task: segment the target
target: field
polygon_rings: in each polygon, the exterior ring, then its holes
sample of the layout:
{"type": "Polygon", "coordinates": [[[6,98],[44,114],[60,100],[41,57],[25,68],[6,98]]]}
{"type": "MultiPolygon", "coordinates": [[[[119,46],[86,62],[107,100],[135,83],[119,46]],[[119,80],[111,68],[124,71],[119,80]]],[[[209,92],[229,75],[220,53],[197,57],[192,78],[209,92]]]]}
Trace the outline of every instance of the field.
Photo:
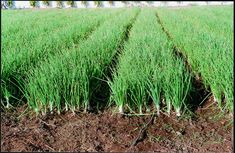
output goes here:
{"type": "Polygon", "coordinates": [[[233,123],[232,118],[234,98],[233,77],[233,6],[194,6],[180,9],[170,8],[136,8],[102,9],[58,9],[2,10],[2,16],[1,55],[2,59],[1,70],[1,134],[1,147],[3,151],[156,151],[165,152],[172,151],[203,152],[208,151],[231,152],[232,148],[232,135],[233,123]]]}

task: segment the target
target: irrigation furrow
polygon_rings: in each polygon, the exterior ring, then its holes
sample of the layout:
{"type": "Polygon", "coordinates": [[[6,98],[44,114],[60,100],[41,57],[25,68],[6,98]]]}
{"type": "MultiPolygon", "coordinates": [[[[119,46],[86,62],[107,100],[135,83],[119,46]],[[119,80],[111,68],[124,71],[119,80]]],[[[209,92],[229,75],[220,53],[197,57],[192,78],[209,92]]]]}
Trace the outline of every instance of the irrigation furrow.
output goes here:
{"type": "MultiPolygon", "coordinates": [[[[125,44],[125,42],[127,42],[128,41],[131,29],[132,28],[134,23],[140,12],[140,10],[136,15],[131,21],[130,24],[128,24],[124,33],[123,39],[121,41],[119,45],[116,53],[113,58],[111,64],[112,62],[110,69],[115,69],[117,65],[117,61],[119,56],[119,54],[121,54],[124,48],[125,44]]],[[[112,75],[107,75],[110,77],[112,77],[112,75]]]]}

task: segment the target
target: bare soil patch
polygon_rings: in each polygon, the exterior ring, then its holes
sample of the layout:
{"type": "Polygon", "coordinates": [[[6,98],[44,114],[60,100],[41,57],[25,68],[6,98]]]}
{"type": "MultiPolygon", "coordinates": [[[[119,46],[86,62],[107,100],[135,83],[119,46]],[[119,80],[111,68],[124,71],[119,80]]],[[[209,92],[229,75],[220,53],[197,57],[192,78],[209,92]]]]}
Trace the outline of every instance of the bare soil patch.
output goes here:
{"type": "Polygon", "coordinates": [[[203,107],[196,110],[194,117],[190,116],[185,116],[177,119],[173,113],[170,117],[161,112],[160,117],[155,116],[144,132],[141,139],[134,144],[136,145],[131,145],[137,137],[144,125],[148,123],[152,116],[122,116],[115,114],[110,110],[106,110],[96,113],[84,113],[78,112],[74,115],[70,112],[63,113],[59,115],[55,114],[49,115],[42,117],[37,117],[31,113],[20,115],[26,110],[25,105],[13,111],[1,111],[1,151],[78,151],[119,152],[142,151],[175,152],[232,152],[232,134],[233,124],[228,123],[232,120],[225,116],[219,118],[217,107],[209,100],[203,107]]]}

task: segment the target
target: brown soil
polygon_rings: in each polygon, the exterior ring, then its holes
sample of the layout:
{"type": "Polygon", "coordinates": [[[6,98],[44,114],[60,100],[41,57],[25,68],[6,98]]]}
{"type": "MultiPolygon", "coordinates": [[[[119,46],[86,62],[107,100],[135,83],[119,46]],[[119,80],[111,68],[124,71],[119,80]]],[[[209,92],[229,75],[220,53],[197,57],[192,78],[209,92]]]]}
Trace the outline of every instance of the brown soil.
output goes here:
{"type": "Polygon", "coordinates": [[[59,115],[49,115],[42,117],[37,117],[29,113],[22,113],[26,110],[24,106],[12,111],[2,112],[1,117],[1,151],[73,151],[92,152],[96,151],[115,152],[146,151],[171,152],[232,152],[233,148],[232,143],[232,134],[233,124],[228,124],[231,122],[231,118],[218,116],[218,111],[215,106],[208,103],[202,108],[198,108],[194,117],[187,116],[183,116],[177,119],[173,113],[170,117],[161,112],[160,117],[144,116],[140,117],[136,116],[122,116],[115,114],[110,110],[106,110],[95,114],[93,113],[77,113],[74,115],[69,112],[59,115]],[[137,140],[134,146],[133,144],[143,127],[148,123],[147,129],[141,133],[141,139],[137,140]],[[153,122],[149,122],[151,118],[153,122]]]}

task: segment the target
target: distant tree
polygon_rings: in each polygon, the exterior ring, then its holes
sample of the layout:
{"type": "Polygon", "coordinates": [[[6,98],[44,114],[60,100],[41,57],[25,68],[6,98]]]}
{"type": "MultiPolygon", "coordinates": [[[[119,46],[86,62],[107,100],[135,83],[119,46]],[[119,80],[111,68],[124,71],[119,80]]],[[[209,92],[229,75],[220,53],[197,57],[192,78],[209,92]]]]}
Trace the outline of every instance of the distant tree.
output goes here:
{"type": "Polygon", "coordinates": [[[129,3],[128,1],[127,1],[122,1],[122,4],[123,2],[126,7],[129,3]]]}
{"type": "Polygon", "coordinates": [[[177,6],[180,6],[181,2],[182,1],[177,1],[175,2],[179,5],[177,6]]]}
{"type": "Polygon", "coordinates": [[[207,5],[209,5],[209,1],[205,1],[207,5]]]}
{"type": "Polygon", "coordinates": [[[9,6],[9,8],[13,6],[13,1],[12,0],[8,0],[6,1],[8,8],[9,6]]]}
{"type": "Polygon", "coordinates": [[[125,5],[129,3],[128,1],[123,1],[121,2],[125,4],[125,5]]]}
{"type": "Polygon", "coordinates": [[[114,1],[108,1],[111,7],[112,6],[114,5],[114,1]]]}
{"type": "Polygon", "coordinates": [[[88,5],[88,1],[81,1],[81,2],[86,8],[88,5]]]}
{"type": "MultiPolygon", "coordinates": [[[[8,8],[12,8],[13,6],[13,1],[12,0],[9,0],[5,1],[5,7],[8,8]]],[[[3,3],[4,3],[4,2],[3,1],[3,3]]]]}
{"type": "Polygon", "coordinates": [[[222,1],[221,4],[224,5],[229,1],[222,1]]]}
{"type": "Polygon", "coordinates": [[[37,7],[37,1],[30,1],[30,6],[35,7],[33,8],[37,7]]]}
{"type": "Polygon", "coordinates": [[[72,7],[75,7],[75,2],[73,1],[67,1],[67,4],[72,7]]]}
{"type": "Polygon", "coordinates": [[[46,6],[49,6],[50,4],[50,2],[45,0],[41,2],[46,6]]]}
{"type": "Polygon", "coordinates": [[[57,5],[57,7],[62,8],[63,6],[63,2],[61,1],[56,1],[57,5]]]}
{"type": "Polygon", "coordinates": [[[2,9],[6,9],[7,7],[5,1],[1,1],[1,7],[2,9]]]}
{"type": "Polygon", "coordinates": [[[151,5],[155,2],[151,1],[146,1],[150,7],[151,6],[153,6],[151,5]]]}
{"type": "Polygon", "coordinates": [[[151,4],[155,3],[152,1],[146,1],[147,3],[151,4]]]}
{"type": "Polygon", "coordinates": [[[97,7],[101,7],[102,3],[101,1],[94,1],[94,2],[97,7]]]}
{"type": "Polygon", "coordinates": [[[180,5],[182,2],[181,1],[177,1],[178,6],[180,6],[180,5]]]}
{"type": "Polygon", "coordinates": [[[138,6],[139,8],[140,4],[140,1],[132,1],[134,2],[134,6],[138,6]]]}

